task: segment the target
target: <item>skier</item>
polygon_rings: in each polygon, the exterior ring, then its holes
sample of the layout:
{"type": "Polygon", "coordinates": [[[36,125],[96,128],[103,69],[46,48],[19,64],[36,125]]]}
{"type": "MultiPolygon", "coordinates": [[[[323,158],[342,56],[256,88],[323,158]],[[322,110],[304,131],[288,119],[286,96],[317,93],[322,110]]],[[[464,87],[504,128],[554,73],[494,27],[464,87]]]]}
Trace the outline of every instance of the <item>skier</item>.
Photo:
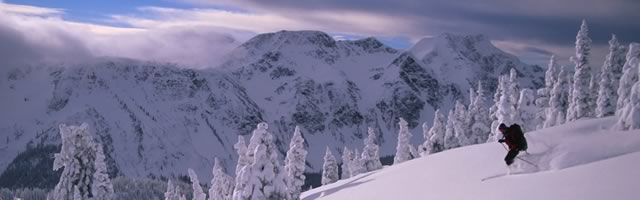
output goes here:
{"type": "Polygon", "coordinates": [[[523,132],[521,128],[518,124],[514,124],[509,127],[502,123],[498,126],[499,131],[503,134],[503,138],[497,141],[501,143],[506,143],[509,148],[508,152],[504,159],[507,165],[507,166],[511,165],[516,157],[520,151],[527,151],[527,142],[523,132]]]}

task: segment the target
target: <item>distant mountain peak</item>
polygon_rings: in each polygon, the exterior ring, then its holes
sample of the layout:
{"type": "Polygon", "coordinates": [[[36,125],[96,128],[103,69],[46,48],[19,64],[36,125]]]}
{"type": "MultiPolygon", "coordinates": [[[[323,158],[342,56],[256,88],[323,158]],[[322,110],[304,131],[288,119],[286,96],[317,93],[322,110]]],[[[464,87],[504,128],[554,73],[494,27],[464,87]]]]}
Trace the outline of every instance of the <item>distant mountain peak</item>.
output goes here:
{"type": "Polygon", "coordinates": [[[346,41],[349,43],[360,47],[365,51],[371,53],[384,51],[385,52],[394,53],[398,52],[396,49],[389,47],[374,37],[367,37],[367,38],[356,40],[350,41],[346,41]]]}
{"type": "Polygon", "coordinates": [[[254,37],[241,46],[247,49],[254,48],[261,49],[265,47],[269,47],[278,48],[284,45],[319,45],[325,47],[334,48],[336,45],[336,41],[332,37],[325,33],[320,31],[312,31],[308,30],[298,31],[289,31],[283,30],[277,32],[260,34],[254,37]]]}

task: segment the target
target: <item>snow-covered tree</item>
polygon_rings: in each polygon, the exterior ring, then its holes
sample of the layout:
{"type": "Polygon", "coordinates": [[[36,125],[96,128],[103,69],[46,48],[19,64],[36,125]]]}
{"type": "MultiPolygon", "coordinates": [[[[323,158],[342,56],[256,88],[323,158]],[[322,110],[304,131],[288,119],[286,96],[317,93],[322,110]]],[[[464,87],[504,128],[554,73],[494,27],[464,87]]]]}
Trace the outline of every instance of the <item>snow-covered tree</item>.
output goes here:
{"type": "Polygon", "coordinates": [[[446,124],[445,126],[444,149],[452,149],[457,147],[458,140],[457,142],[456,140],[456,136],[454,124],[455,119],[454,110],[450,110],[448,114],[446,124]]]}
{"type": "Polygon", "coordinates": [[[559,69],[555,55],[551,55],[547,69],[545,73],[545,86],[537,90],[536,92],[538,96],[535,101],[536,108],[537,112],[536,111],[535,121],[537,125],[534,129],[539,129],[543,128],[543,126],[546,116],[545,110],[547,109],[549,100],[551,95],[550,93],[554,85],[557,80],[558,72],[559,74],[559,69]]]}
{"type": "Polygon", "coordinates": [[[353,177],[358,175],[364,172],[363,161],[361,157],[358,149],[356,148],[354,151],[353,155],[354,155],[352,162],[350,164],[350,176],[353,177]]]}
{"type": "Polygon", "coordinates": [[[354,158],[353,152],[346,147],[344,147],[342,157],[342,171],[341,178],[344,179],[350,178],[352,175],[351,169],[352,169],[351,165],[352,165],[354,158]]]}
{"type": "Polygon", "coordinates": [[[329,148],[327,146],[326,151],[324,158],[324,161],[321,181],[322,185],[325,185],[333,183],[339,180],[338,173],[338,166],[334,156],[333,155],[329,148]]]}
{"type": "Polygon", "coordinates": [[[78,190],[78,194],[81,199],[87,199],[93,196],[92,190],[93,177],[95,170],[96,146],[88,132],[89,125],[84,123],[80,126],[68,126],[62,123],[59,127],[62,141],[62,145],[60,153],[56,153],[53,167],[54,171],[64,167],[58,183],[52,192],[52,199],[74,199],[74,188],[78,190]]]}
{"type": "Polygon", "coordinates": [[[453,112],[453,121],[454,135],[452,140],[445,140],[445,145],[446,149],[451,149],[456,148],[461,146],[461,143],[469,143],[464,141],[469,139],[470,130],[469,129],[469,123],[471,122],[469,112],[461,100],[457,100],[453,112]]]}
{"type": "Polygon", "coordinates": [[[595,101],[590,86],[592,78],[592,70],[588,58],[590,54],[591,39],[589,37],[587,24],[585,20],[583,20],[581,28],[576,37],[576,55],[572,60],[574,61],[576,70],[574,74],[571,98],[569,102],[569,107],[566,121],[574,121],[581,118],[593,116],[593,110],[591,101],[595,101]]]}
{"type": "Polygon", "coordinates": [[[535,121],[536,117],[536,114],[538,110],[534,103],[535,98],[532,90],[528,89],[521,90],[520,98],[518,102],[517,111],[520,117],[521,127],[526,131],[531,131],[535,130],[539,122],[535,121]]]}
{"type": "MultiPolygon", "coordinates": [[[[519,99],[520,91],[519,85],[517,79],[517,72],[515,68],[511,68],[508,81],[507,83],[508,89],[508,93],[510,97],[509,101],[513,104],[514,108],[517,108],[517,103],[519,99]]],[[[518,119],[517,113],[513,113],[515,114],[514,119],[518,119]]],[[[515,121],[519,123],[517,120],[515,121]]]]}
{"type": "Polygon", "coordinates": [[[113,199],[114,191],[112,183],[108,175],[107,171],[107,167],[105,161],[105,156],[101,145],[97,144],[96,149],[96,158],[94,164],[95,171],[93,175],[94,180],[93,181],[92,186],[93,200],[109,200],[113,199]]]}
{"type": "Polygon", "coordinates": [[[590,110],[589,115],[590,117],[594,117],[596,116],[597,102],[597,96],[599,92],[599,85],[601,77],[601,72],[592,68],[593,71],[589,87],[590,92],[591,96],[589,96],[589,102],[588,100],[590,110]]]}
{"type": "MultiPolygon", "coordinates": [[[[463,141],[459,141],[460,145],[465,147],[471,138],[473,133],[471,129],[471,128],[475,122],[474,115],[474,110],[476,110],[474,102],[478,95],[474,87],[470,88],[470,94],[469,103],[466,110],[466,115],[467,115],[465,124],[466,123],[467,127],[464,127],[468,130],[466,131],[468,135],[464,136],[467,138],[463,141]]],[[[478,86],[481,84],[479,80],[478,85],[478,86]]]]}
{"type": "Polygon", "coordinates": [[[364,142],[365,146],[363,150],[361,158],[363,163],[363,169],[367,172],[377,170],[382,168],[382,165],[380,159],[379,152],[379,148],[378,144],[375,143],[375,140],[376,136],[373,128],[369,127],[368,130],[368,136],[365,140],[364,142]]]}
{"type": "Polygon", "coordinates": [[[429,131],[430,138],[425,142],[427,142],[426,146],[426,150],[423,154],[427,155],[440,152],[444,150],[445,130],[446,132],[445,122],[446,124],[445,118],[441,112],[439,111],[441,110],[436,110],[433,125],[429,131]]]}
{"type": "Polygon", "coordinates": [[[396,153],[394,159],[394,164],[398,164],[411,159],[411,147],[410,140],[412,136],[409,129],[408,124],[403,118],[399,118],[399,126],[398,141],[396,149],[396,153]]]}
{"type": "Polygon", "coordinates": [[[179,195],[177,190],[176,192],[176,186],[174,186],[174,185],[170,179],[169,178],[167,185],[167,189],[165,193],[164,192],[165,198],[165,200],[179,200],[179,195]]]}
{"type": "MultiPolygon", "coordinates": [[[[494,92],[493,99],[493,105],[492,103],[489,109],[489,117],[491,122],[493,122],[497,120],[497,112],[498,108],[497,105],[499,104],[500,98],[503,92],[504,88],[506,84],[505,76],[499,76],[498,78],[498,82],[495,93],[494,92]]],[[[492,130],[498,127],[497,126],[495,127],[494,128],[492,123],[490,129],[492,130]]]]}
{"type": "Polygon", "coordinates": [[[566,113],[569,105],[570,85],[570,76],[571,76],[565,66],[562,66],[560,72],[557,77],[557,81],[554,86],[550,93],[551,94],[548,107],[546,111],[547,117],[545,117],[544,127],[546,128],[565,123],[566,113]]]}
{"type": "Polygon", "coordinates": [[[544,122],[546,119],[546,111],[547,109],[550,96],[543,96],[546,95],[550,95],[550,90],[546,91],[548,90],[545,88],[541,88],[537,90],[536,91],[536,92],[538,96],[535,100],[534,103],[536,112],[535,114],[534,121],[536,125],[534,130],[541,129],[544,127],[544,122]]]}
{"type": "Polygon", "coordinates": [[[278,159],[278,152],[273,141],[273,135],[268,132],[268,123],[259,123],[253,132],[248,147],[247,156],[253,160],[250,165],[243,167],[236,179],[236,185],[234,190],[233,199],[284,199],[288,197],[285,182],[285,174],[283,168],[278,159]]]}
{"type": "Polygon", "coordinates": [[[499,124],[497,115],[498,113],[498,105],[500,105],[500,101],[502,96],[505,91],[503,88],[507,87],[506,84],[507,86],[506,76],[503,75],[498,77],[498,84],[496,92],[494,95],[494,103],[490,108],[490,114],[491,122],[490,127],[491,133],[488,137],[486,142],[490,142],[495,140],[495,138],[500,137],[495,135],[497,129],[499,124]]]}
{"type": "MultiPolygon", "coordinates": [[[[509,124],[517,123],[517,115],[516,113],[515,102],[510,101],[515,97],[510,93],[515,90],[501,90],[502,94],[500,95],[500,99],[498,102],[496,114],[497,119],[492,123],[492,131],[493,133],[491,137],[489,137],[488,142],[496,141],[503,135],[497,131],[497,128],[500,123],[509,124]]],[[[511,83],[511,81],[505,81],[509,79],[505,77],[501,79],[501,84],[505,88],[512,88],[511,83]]]]}
{"type": "Polygon", "coordinates": [[[247,156],[247,146],[245,143],[245,138],[242,136],[238,136],[238,142],[234,145],[234,149],[235,149],[238,155],[238,162],[236,166],[235,173],[237,175],[238,175],[241,169],[245,166],[250,165],[251,161],[247,156]]]}
{"type": "MultiPolygon", "coordinates": [[[[557,60],[554,55],[552,55],[549,61],[549,63],[547,69],[545,73],[545,88],[547,89],[547,93],[549,93],[552,89],[557,79],[559,71],[559,68],[557,64],[557,60]]],[[[546,95],[549,96],[551,95],[546,95]]]]}
{"type": "MultiPolygon", "coordinates": [[[[623,108],[617,122],[616,127],[623,130],[640,129],[640,82],[636,82],[631,89],[631,93],[629,98],[629,102],[623,108]]],[[[640,63],[635,67],[640,69],[640,63]]]]}
{"type": "Polygon", "coordinates": [[[471,103],[468,116],[473,119],[470,125],[470,131],[471,133],[464,144],[461,144],[464,146],[473,144],[477,144],[484,143],[492,132],[490,127],[491,123],[489,116],[487,115],[489,112],[486,106],[486,103],[488,100],[487,94],[481,82],[479,82],[478,87],[477,94],[475,98],[471,103]]]}
{"type": "Polygon", "coordinates": [[[638,73],[637,63],[640,63],[640,43],[631,43],[629,46],[629,50],[626,56],[626,61],[623,67],[623,74],[620,80],[619,85],[617,92],[618,98],[616,105],[616,115],[619,116],[624,106],[630,103],[630,95],[632,87],[638,80],[638,73]]]}
{"type": "Polygon", "coordinates": [[[424,142],[418,146],[418,156],[422,156],[426,151],[426,149],[428,145],[430,137],[429,132],[429,127],[427,123],[425,121],[422,125],[423,135],[424,142]]]}
{"type": "Polygon", "coordinates": [[[622,76],[622,72],[623,66],[626,61],[625,56],[626,50],[624,46],[620,45],[615,35],[612,35],[612,37],[609,41],[609,53],[606,57],[604,64],[601,70],[601,76],[598,93],[596,109],[596,117],[603,117],[615,114],[617,99],[617,91],[620,79],[622,76]]]}
{"type": "Polygon", "coordinates": [[[305,181],[305,177],[304,173],[306,165],[305,166],[307,152],[304,147],[304,139],[301,134],[299,126],[295,126],[294,134],[290,142],[289,149],[287,152],[285,160],[285,165],[284,169],[286,174],[286,179],[287,187],[289,195],[289,199],[295,200],[300,198],[301,191],[305,181]]]}
{"type": "Polygon", "coordinates": [[[209,195],[209,200],[227,200],[231,199],[233,191],[234,183],[234,179],[230,176],[225,173],[223,167],[218,158],[214,158],[214,166],[212,171],[213,177],[211,181],[211,186],[208,191],[209,195]]]}
{"type": "Polygon", "coordinates": [[[188,174],[191,182],[192,184],[193,196],[193,200],[206,200],[206,195],[203,190],[201,186],[198,178],[196,173],[190,168],[188,170],[188,174]]]}

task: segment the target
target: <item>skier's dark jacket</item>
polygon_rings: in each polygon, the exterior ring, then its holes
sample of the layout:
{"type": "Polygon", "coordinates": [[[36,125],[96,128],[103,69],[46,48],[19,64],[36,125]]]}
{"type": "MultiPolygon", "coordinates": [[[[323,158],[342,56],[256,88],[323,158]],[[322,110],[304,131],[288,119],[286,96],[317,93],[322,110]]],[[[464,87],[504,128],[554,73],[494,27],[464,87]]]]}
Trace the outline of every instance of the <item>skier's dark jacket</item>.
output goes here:
{"type": "Polygon", "coordinates": [[[513,150],[526,151],[528,147],[527,142],[524,136],[524,134],[521,128],[518,124],[512,124],[507,130],[504,134],[504,138],[505,142],[509,147],[509,150],[513,150]]]}

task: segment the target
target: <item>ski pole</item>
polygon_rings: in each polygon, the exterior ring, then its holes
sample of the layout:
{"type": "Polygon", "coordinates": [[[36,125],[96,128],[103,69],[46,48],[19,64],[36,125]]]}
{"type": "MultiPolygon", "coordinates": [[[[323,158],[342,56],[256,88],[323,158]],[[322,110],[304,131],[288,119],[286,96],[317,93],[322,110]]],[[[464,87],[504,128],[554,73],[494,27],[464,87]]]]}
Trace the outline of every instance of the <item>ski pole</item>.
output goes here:
{"type": "MultiPolygon", "coordinates": [[[[537,165],[531,162],[520,157],[516,157],[516,158],[525,162],[531,165],[537,167],[535,168],[539,168],[537,165]]],[[[505,145],[501,143],[501,145],[506,151],[510,151],[505,147],[505,145]]]]}

